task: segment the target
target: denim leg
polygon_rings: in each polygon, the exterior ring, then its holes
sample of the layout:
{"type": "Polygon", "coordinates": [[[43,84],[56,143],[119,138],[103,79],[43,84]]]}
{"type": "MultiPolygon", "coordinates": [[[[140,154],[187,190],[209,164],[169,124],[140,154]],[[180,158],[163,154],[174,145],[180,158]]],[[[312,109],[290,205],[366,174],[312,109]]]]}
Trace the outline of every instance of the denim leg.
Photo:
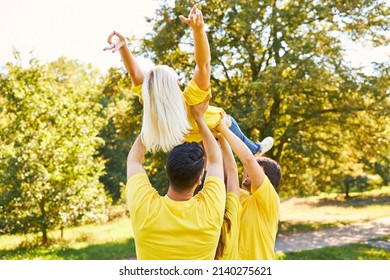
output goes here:
{"type": "Polygon", "coordinates": [[[256,143],[251,140],[244,135],[235,119],[232,116],[228,115],[230,118],[232,125],[228,128],[243,141],[250,150],[251,150],[252,154],[256,154],[261,148],[261,145],[258,143],[256,143]]]}

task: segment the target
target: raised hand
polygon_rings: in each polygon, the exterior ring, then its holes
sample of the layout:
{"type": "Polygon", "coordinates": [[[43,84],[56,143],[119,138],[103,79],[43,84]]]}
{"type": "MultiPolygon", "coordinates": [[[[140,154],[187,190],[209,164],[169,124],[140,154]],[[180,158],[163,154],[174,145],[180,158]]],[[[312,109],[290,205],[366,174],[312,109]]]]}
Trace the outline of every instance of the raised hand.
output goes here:
{"type": "Polygon", "coordinates": [[[194,29],[202,29],[204,26],[204,22],[202,12],[194,5],[190,11],[188,18],[187,18],[182,15],[179,16],[180,20],[190,26],[194,29]]]}
{"type": "Polygon", "coordinates": [[[126,45],[126,41],[125,37],[121,35],[121,34],[115,31],[113,31],[109,36],[107,40],[107,41],[109,44],[109,46],[104,48],[103,51],[112,50],[113,53],[117,51],[122,47],[126,45]],[[113,43],[113,38],[115,35],[118,39],[114,42],[113,43]]]}

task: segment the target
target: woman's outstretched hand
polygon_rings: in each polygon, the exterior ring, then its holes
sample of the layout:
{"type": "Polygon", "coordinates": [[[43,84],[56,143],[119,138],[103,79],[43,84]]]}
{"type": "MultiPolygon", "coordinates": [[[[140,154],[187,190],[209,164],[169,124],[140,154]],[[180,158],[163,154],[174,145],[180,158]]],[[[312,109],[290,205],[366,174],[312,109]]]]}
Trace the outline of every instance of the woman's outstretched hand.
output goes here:
{"type": "Polygon", "coordinates": [[[187,18],[182,15],[179,16],[180,20],[190,26],[194,29],[202,29],[204,26],[204,22],[202,12],[194,5],[190,11],[188,18],[187,18]]]}
{"type": "Polygon", "coordinates": [[[115,31],[113,31],[109,36],[107,40],[107,41],[109,44],[109,46],[104,48],[103,51],[112,50],[113,53],[117,51],[122,47],[126,45],[126,39],[119,33],[115,31]],[[113,43],[113,38],[114,36],[118,38],[119,39],[114,42],[113,43]]]}

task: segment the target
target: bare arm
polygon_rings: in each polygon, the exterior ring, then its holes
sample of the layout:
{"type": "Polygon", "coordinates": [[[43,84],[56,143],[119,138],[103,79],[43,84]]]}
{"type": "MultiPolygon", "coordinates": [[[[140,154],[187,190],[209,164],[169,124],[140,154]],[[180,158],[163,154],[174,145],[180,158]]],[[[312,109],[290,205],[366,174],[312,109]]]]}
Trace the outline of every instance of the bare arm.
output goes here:
{"type": "Polygon", "coordinates": [[[146,173],[144,169],[142,164],[144,160],[144,157],[146,153],[146,149],[141,140],[141,136],[138,136],[130,150],[127,159],[127,179],[128,179],[133,175],[137,173],[146,173]]]}
{"type": "Polygon", "coordinates": [[[255,158],[249,149],[242,140],[237,137],[226,125],[224,121],[221,121],[218,129],[228,142],[233,150],[240,160],[250,177],[252,186],[255,189],[259,188],[264,181],[265,175],[263,169],[260,167],[255,158]]]}
{"type": "Polygon", "coordinates": [[[107,40],[110,46],[103,49],[104,51],[108,50],[112,50],[113,53],[119,50],[122,59],[126,69],[131,77],[133,85],[137,86],[143,83],[144,77],[143,71],[130,50],[129,49],[126,43],[126,39],[119,32],[113,31],[109,36],[107,40]],[[112,39],[115,35],[119,40],[113,44],[112,39]]]}
{"type": "Polygon", "coordinates": [[[196,64],[193,78],[196,83],[200,89],[205,90],[209,89],[210,83],[210,73],[211,75],[210,65],[211,59],[209,43],[204,29],[204,22],[202,12],[194,5],[189,14],[188,18],[186,18],[182,15],[178,16],[183,22],[192,27],[193,34],[194,40],[194,56],[196,64]]]}
{"type": "Polygon", "coordinates": [[[222,136],[217,139],[218,140],[221,146],[223,159],[223,162],[227,192],[232,192],[236,194],[239,198],[239,189],[240,189],[239,185],[238,170],[236,162],[231,148],[229,144],[226,139],[222,136]]]}
{"type": "Polygon", "coordinates": [[[207,109],[210,98],[207,98],[205,101],[192,107],[191,110],[197,123],[203,141],[203,145],[205,149],[207,160],[207,176],[216,176],[223,180],[223,163],[221,151],[218,144],[203,118],[203,114],[207,109]]]}

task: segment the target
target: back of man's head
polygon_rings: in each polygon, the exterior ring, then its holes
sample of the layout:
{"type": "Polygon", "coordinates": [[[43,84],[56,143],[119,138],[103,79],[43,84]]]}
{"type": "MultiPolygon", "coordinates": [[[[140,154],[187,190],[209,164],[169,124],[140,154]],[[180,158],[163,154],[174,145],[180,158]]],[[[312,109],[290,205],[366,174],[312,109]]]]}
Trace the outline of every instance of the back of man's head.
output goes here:
{"type": "Polygon", "coordinates": [[[203,171],[205,161],[203,147],[198,143],[194,142],[186,143],[181,144],[174,147],[169,154],[167,159],[166,166],[167,173],[169,180],[170,185],[178,192],[185,191],[194,186],[197,180],[203,171]]]}
{"type": "Polygon", "coordinates": [[[264,172],[276,190],[278,190],[281,180],[282,176],[282,172],[280,167],[278,163],[274,160],[273,159],[261,156],[256,159],[259,165],[263,167],[264,171],[264,172]]]}

